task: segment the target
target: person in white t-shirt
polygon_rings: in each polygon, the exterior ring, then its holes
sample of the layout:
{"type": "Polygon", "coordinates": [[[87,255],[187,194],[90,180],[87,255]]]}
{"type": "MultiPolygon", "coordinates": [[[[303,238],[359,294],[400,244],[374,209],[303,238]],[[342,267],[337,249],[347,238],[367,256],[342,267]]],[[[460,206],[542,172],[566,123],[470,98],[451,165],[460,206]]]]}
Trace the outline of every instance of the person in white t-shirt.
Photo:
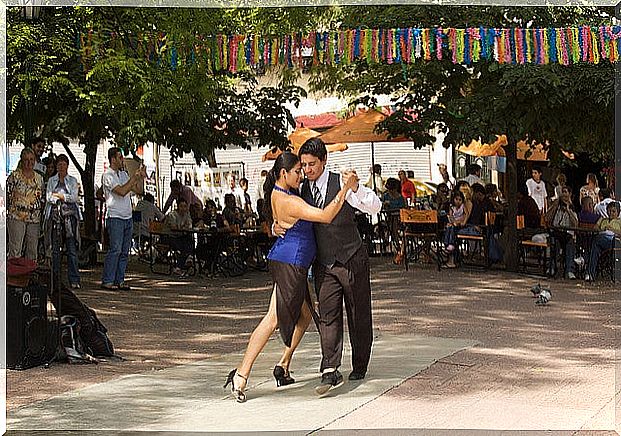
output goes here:
{"type": "Polygon", "coordinates": [[[130,290],[125,281],[125,271],[127,266],[132,238],[132,214],[131,193],[143,194],[143,181],[147,174],[143,165],[130,177],[124,169],[124,159],[121,150],[116,147],[108,149],[109,167],[102,176],[102,186],[107,208],[106,213],[106,227],[109,237],[109,248],[105,258],[102,279],[102,288],[109,289],[130,290]]]}
{"type": "Polygon", "coordinates": [[[541,213],[547,212],[547,193],[545,183],[542,179],[542,171],[540,167],[535,166],[532,170],[532,177],[526,181],[526,185],[528,189],[528,195],[534,199],[541,213]]]}
{"type": "Polygon", "coordinates": [[[236,179],[234,173],[230,173],[227,177],[228,189],[223,191],[222,198],[222,203],[225,204],[224,198],[226,194],[230,194],[234,195],[237,207],[242,210],[244,209],[245,200],[244,191],[238,186],[236,186],[236,179]]]}

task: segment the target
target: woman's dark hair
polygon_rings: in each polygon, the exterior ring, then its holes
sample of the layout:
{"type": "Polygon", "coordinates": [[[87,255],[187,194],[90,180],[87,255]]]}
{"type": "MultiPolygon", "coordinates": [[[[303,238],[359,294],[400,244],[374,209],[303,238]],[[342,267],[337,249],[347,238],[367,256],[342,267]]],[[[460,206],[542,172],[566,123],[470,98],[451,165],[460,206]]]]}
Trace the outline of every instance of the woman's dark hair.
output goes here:
{"type": "Polygon", "coordinates": [[[63,161],[64,162],[68,165],[69,165],[69,160],[67,156],[68,155],[62,154],[58,154],[60,155],[56,156],[56,164],[59,162],[63,161]]]}
{"type": "Polygon", "coordinates": [[[325,161],[327,158],[327,149],[325,143],[319,138],[315,137],[307,140],[301,147],[298,153],[299,157],[305,154],[309,154],[316,157],[321,161],[325,161]]]}
{"type": "Polygon", "coordinates": [[[388,178],[385,184],[385,188],[390,191],[394,190],[399,191],[401,190],[401,184],[399,180],[395,178],[388,178]]]}
{"type": "Polygon", "coordinates": [[[458,190],[454,190],[451,195],[450,201],[452,206],[454,200],[456,197],[460,197],[462,201],[462,203],[465,203],[465,198],[464,194],[460,191],[458,190]]]}
{"type": "MultiPolygon", "coordinates": [[[[300,160],[298,156],[288,151],[286,151],[278,156],[272,168],[268,173],[263,187],[265,195],[265,200],[263,206],[263,214],[269,221],[273,221],[273,218],[271,206],[271,197],[275,184],[279,177],[282,170],[290,171],[300,160]]],[[[301,147],[303,148],[308,142],[308,141],[301,147]]],[[[300,154],[302,153],[302,149],[300,149],[300,154]]]]}
{"type": "Polygon", "coordinates": [[[224,199],[224,203],[225,207],[235,207],[236,205],[236,200],[234,195],[229,193],[230,194],[225,194],[224,199]]]}
{"type": "Polygon", "coordinates": [[[444,191],[448,193],[449,193],[450,190],[447,184],[445,183],[440,183],[439,185],[438,183],[437,190],[439,192],[444,191]]]}
{"type": "Polygon", "coordinates": [[[211,199],[208,199],[205,203],[205,208],[213,207],[211,208],[216,209],[217,209],[217,207],[215,201],[211,199]]]}

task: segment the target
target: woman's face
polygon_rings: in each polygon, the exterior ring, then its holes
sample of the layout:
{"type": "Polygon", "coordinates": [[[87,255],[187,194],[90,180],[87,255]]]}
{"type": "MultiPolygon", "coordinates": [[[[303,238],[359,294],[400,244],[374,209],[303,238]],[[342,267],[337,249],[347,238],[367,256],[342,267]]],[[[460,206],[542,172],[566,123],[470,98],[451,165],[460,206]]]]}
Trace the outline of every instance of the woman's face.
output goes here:
{"type": "Polygon", "coordinates": [[[471,193],[470,191],[470,187],[466,185],[461,185],[459,189],[464,195],[465,198],[470,198],[471,193]]]}
{"type": "Polygon", "coordinates": [[[57,170],[59,175],[61,176],[65,176],[67,173],[68,168],[68,164],[63,160],[59,160],[56,165],[57,170]]]}
{"type": "Polygon", "coordinates": [[[455,196],[453,200],[453,205],[458,208],[463,204],[462,198],[459,196],[455,196]]]}
{"type": "Polygon", "coordinates": [[[619,218],[619,209],[616,207],[613,207],[609,208],[609,218],[611,219],[615,219],[619,218]]]}
{"type": "Polygon", "coordinates": [[[21,160],[22,164],[22,168],[28,172],[33,170],[35,163],[35,155],[32,153],[26,153],[22,158],[21,160]]]}
{"type": "Polygon", "coordinates": [[[288,187],[298,189],[300,184],[302,180],[302,167],[300,161],[290,170],[284,172],[284,180],[288,187]]]}

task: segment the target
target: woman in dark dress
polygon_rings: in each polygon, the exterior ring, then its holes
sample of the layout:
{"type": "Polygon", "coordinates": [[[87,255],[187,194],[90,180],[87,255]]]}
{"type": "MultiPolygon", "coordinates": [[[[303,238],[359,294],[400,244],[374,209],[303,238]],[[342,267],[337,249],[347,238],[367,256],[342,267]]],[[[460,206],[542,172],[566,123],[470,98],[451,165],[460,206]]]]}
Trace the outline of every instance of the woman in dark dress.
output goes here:
{"type": "Polygon", "coordinates": [[[291,190],[298,190],[302,179],[300,159],[295,155],[287,152],[279,156],[267,177],[265,185],[265,204],[267,215],[288,230],[283,238],[278,238],[268,255],[270,271],[275,282],[267,313],[253,332],[243,359],[240,365],[229,373],[224,387],[231,383],[231,392],[238,402],[246,401],[245,389],[252,366],[277,326],[286,346],[294,349],[299,343],[311,319],[310,297],[307,284],[308,269],[315,256],[316,246],[312,222],[330,223],[343,206],[347,192],[358,183],[357,177],[352,176],[330,204],[322,210],[309,205],[291,190]]]}

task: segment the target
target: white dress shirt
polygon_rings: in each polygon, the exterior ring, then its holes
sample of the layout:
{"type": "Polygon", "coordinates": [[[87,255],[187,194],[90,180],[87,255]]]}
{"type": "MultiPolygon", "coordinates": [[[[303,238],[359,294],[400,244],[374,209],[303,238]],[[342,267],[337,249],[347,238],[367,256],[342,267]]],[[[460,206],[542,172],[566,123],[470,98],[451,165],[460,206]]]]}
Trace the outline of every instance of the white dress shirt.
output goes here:
{"type": "MultiPolygon", "coordinates": [[[[375,215],[381,210],[382,204],[378,196],[370,189],[359,183],[357,193],[350,190],[347,192],[346,201],[354,208],[371,215],[375,215]]],[[[312,194],[314,184],[316,183],[324,201],[324,208],[326,198],[329,175],[329,171],[325,170],[315,182],[309,181],[312,194]]],[[[341,176],[341,187],[343,184],[343,180],[341,176]]]]}

